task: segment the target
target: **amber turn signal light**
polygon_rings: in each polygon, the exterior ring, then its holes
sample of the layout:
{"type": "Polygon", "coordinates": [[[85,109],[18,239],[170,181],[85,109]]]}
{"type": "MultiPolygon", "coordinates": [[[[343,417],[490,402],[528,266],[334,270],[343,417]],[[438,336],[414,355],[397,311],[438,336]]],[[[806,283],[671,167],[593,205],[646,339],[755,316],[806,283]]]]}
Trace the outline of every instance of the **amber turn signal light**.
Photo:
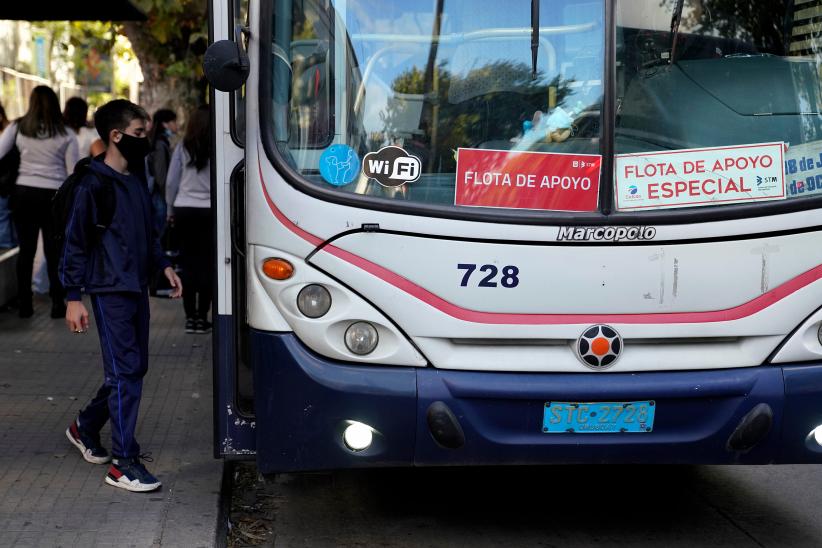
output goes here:
{"type": "Polygon", "coordinates": [[[285,280],[290,278],[294,274],[294,269],[291,263],[281,258],[269,258],[263,261],[262,269],[264,274],[268,277],[275,280],[285,280]]]}

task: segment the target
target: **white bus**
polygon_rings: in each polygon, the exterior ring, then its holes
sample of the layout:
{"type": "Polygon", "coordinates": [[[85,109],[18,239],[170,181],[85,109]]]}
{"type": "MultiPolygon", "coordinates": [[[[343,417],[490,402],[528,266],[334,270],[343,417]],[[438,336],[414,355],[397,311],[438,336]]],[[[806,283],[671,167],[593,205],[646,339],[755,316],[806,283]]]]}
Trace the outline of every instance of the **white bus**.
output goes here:
{"type": "Polygon", "coordinates": [[[215,451],[223,457],[255,455],[262,472],[382,466],[592,462],[783,463],[822,462],[822,246],[817,239],[822,223],[822,0],[749,0],[212,0],[211,45],[204,66],[214,88],[215,147],[213,193],[218,241],[215,364],[215,451]]]}

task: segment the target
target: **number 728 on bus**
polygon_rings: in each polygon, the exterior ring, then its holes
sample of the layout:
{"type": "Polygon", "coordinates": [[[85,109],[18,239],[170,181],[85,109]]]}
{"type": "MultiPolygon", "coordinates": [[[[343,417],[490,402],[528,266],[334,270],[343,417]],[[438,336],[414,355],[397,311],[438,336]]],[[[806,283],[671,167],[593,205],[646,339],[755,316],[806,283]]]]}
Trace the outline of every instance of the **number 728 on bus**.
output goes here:
{"type": "Polygon", "coordinates": [[[500,269],[496,266],[492,264],[479,265],[471,263],[461,263],[457,265],[457,269],[464,271],[460,286],[465,287],[469,286],[473,275],[475,271],[479,270],[479,280],[476,287],[494,287],[513,288],[518,286],[519,282],[519,275],[520,271],[518,267],[511,265],[505,266],[500,269]]]}

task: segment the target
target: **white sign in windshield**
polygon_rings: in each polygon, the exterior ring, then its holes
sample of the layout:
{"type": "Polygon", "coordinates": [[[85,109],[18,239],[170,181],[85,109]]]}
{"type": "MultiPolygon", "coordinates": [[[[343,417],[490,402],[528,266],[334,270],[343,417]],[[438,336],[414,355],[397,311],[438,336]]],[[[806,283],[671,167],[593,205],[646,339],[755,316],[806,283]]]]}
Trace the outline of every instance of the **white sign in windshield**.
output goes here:
{"type": "Polygon", "coordinates": [[[787,193],[789,198],[795,198],[805,196],[822,194],[822,141],[815,141],[789,147],[785,159],[785,166],[787,193]]]}
{"type": "Polygon", "coordinates": [[[713,205],[768,200],[784,199],[786,195],[783,167],[784,143],[757,144],[616,155],[616,190],[618,210],[639,210],[713,205]]]}

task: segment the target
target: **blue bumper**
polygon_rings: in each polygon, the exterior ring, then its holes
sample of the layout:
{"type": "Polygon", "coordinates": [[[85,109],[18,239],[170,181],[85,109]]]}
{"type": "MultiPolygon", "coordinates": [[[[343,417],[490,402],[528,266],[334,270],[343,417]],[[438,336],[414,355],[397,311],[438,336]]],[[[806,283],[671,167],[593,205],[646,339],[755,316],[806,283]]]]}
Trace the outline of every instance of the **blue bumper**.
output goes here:
{"type": "Polygon", "coordinates": [[[770,366],[723,370],[626,374],[590,373],[568,374],[522,374],[449,371],[427,368],[347,365],[319,357],[301,344],[293,334],[251,333],[255,375],[257,458],[261,472],[276,472],[382,466],[580,463],[723,463],[746,464],[822,462],[822,449],[807,437],[822,420],[822,365],[770,366]],[[651,433],[566,434],[542,434],[543,405],[549,401],[635,401],[654,400],[657,406],[654,429],[651,433]],[[772,425],[751,448],[739,452],[728,448],[728,441],[746,415],[760,404],[767,404],[772,413],[772,425]],[[452,411],[464,435],[464,443],[452,450],[434,440],[429,425],[429,407],[439,401],[452,411]],[[341,434],[350,419],[370,425],[377,431],[371,447],[357,454],[345,448],[341,434]]]}

